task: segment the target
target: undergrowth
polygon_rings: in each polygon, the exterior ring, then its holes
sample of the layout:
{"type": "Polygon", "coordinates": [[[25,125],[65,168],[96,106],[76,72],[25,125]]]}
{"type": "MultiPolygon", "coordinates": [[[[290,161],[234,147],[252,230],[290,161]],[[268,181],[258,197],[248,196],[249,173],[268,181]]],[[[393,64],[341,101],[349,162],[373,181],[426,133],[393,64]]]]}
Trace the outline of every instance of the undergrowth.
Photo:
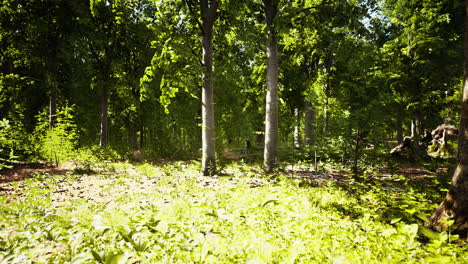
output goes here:
{"type": "Polygon", "coordinates": [[[180,162],[158,166],[115,163],[108,165],[106,171],[98,175],[66,175],[62,176],[38,175],[27,182],[25,188],[18,188],[16,196],[0,196],[0,263],[413,263],[468,263],[466,246],[449,233],[435,233],[423,227],[423,222],[435,207],[434,195],[404,184],[398,188],[375,182],[342,186],[332,182],[317,186],[305,185],[281,175],[269,180],[261,176],[261,169],[243,164],[229,164],[225,169],[225,177],[199,177],[199,163],[180,162]],[[95,192],[88,194],[84,188],[75,196],[76,183],[90,181],[89,187],[95,192]],[[58,203],[58,194],[67,198],[58,203]]]}

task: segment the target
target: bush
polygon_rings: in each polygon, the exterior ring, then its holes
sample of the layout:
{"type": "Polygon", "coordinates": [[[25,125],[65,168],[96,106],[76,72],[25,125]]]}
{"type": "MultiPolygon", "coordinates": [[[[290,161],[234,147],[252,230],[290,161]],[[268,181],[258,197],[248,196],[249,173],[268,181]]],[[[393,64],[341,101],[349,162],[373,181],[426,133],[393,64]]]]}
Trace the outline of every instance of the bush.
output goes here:
{"type": "Polygon", "coordinates": [[[77,127],[73,120],[72,109],[71,107],[66,106],[58,110],[56,117],[56,123],[51,129],[49,126],[47,112],[44,112],[38,116],[38,124],[35,130],[35,137],[37,140],[37,155],[48,162],[56,165],[57,166],[64,161],[73,157],[77,143],[77,127]]]}
{"type": "Polygon", "coordinates": [[[10,124],[9,120],[3,118],[0,122],[0,169],[6,168],[10,168],[13,162],[15,162],[18,157],[15,154],[15,149],[14,130],[10,124]]]}

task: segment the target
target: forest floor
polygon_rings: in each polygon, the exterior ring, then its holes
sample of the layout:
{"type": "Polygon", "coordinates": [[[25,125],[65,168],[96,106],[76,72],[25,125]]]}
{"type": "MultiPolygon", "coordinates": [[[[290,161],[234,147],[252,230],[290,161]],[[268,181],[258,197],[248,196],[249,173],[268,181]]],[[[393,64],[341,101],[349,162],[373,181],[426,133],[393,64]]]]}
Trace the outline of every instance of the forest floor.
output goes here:
{"type": "Polygon", "coordinates": [[[165,162],[152,163],[104,162],[80,171],[71,164],[55,167],[38,164],[29,164],[0,172],[0,263],[49,263],[53,262],[92,263],[313,263],[437,262],[468,263],[466,244],[455,242],[458,237],[447,233],[436,233],[424,228],[424,222],[442,198],[444,185],[448,181],[446,168],[435,170],[408,165],[369,170],[362,176],[356,179],[349,171],[328,169],[320,172],[311,171],[303,166],[285,166],[284,170],[273,175],[265,175],[259,166],[233,161],[225,166],[221,175],[214,177],[199,176],[200,165],[197,161],[165,162]]]}

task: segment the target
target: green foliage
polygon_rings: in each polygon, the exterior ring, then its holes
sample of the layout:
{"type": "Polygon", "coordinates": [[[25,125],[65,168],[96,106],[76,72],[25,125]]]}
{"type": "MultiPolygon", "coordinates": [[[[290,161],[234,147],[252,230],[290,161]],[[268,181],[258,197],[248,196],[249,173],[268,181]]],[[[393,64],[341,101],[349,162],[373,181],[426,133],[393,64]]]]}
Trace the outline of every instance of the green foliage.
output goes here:
{"type": "Polygon", "coordinates": [[[11,168],[12,166],[11,164],[15,162],[18,157],[15,154],[15,143],[14,139],[17,134],[11,126],[8,120],[4,118],[4,119],[0,120],[0,170],[4,168],[11,168]]]}
{"type": "Polygon", "coordinates": [[[5,262],[135,263],[187,263],[192,262],[215,263],[232,263],[243,262],[264,263],[281,262],[285,263],[350,262],[380,263],[385,262],[464,262],[468,260],[465,245],[450,242],[457,238],[447,233],[435,233],[422,226],[428,214],[434,207],[432,200],[440,198],[406,185],[392,186],[393,181],[340,186],[332,183],[317,187],[309,187],[281,176],[274,184],[258,177],[258,169],[244,164],[226,165],[227,177],[211,178],[198,176],[200,163],[180,163],[157,166],[146,164],[135,167],[127,163],[116,163],[112,176],[76,176],[90,188],[81,190],[88,199],[73,198],[54,191],[59,188],[74,192],[77,182],[72,181],[68,187],[63,181],[70,175],[60,176],[35,177],[27,183],[27,190],[17,190],[27,198],[18,200],[16,196],[0,196],[0,260],[5,262]],[[125,183],[126,193],[116,191],[125,183]]]}
{"type": "Polygon", "coordinates": [[[44,112],[38,116],[38,124],[34,133],[37,141],[37,151],[40,158],[44,159],[48,162],[56,165],[56,166],[73,157],[77,142],[77,127],[74,121],[73,111],[71,107],[65,106],[57,111],[56,119],[56,123],[53,127],[49,128],[48,116],[46,112],[44,112]]]}

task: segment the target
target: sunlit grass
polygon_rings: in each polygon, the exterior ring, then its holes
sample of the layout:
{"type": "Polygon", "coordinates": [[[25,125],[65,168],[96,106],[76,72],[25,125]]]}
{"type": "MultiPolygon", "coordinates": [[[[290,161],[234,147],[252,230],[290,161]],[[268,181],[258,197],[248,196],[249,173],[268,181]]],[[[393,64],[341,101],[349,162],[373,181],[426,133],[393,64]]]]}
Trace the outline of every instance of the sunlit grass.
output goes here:
{"type": "Polygon", "coordinates": [[[183,162],[156,167],[151,165],[111,164],[112,170],[103,175],[78,176],[74,175],[37,177],[28,183],[22,199],[2,196],[0,200],[0,261],[7,263],[260,263],[383,263],[439,262],[462,263],[468,261],[465,245],[448,243],[455,238],[445,233],[439,235],[423,228],[422,221],[434,206],[426,194],[414,191],[410,186],[402,186],[404,192],[387,190],[377,184],[371,185],[339,186],[331,183],[318,187],[306,187],[281,175],[271,179],[261,175],[257,168],[233,164],[226,167],[227,175],[215,178],[199,176],[199,163],[183,162]],[[74,181],[66,181],[70,186],[79,180],[85,186],[74,197],[66,185],[58,185],[67,177],[76,177],[74,181]],[[57,202],[59,195],[66,197],[68,202],[57,202]],[[66,189],[64,193],[56,193],[57,188],[66,189]]]}

